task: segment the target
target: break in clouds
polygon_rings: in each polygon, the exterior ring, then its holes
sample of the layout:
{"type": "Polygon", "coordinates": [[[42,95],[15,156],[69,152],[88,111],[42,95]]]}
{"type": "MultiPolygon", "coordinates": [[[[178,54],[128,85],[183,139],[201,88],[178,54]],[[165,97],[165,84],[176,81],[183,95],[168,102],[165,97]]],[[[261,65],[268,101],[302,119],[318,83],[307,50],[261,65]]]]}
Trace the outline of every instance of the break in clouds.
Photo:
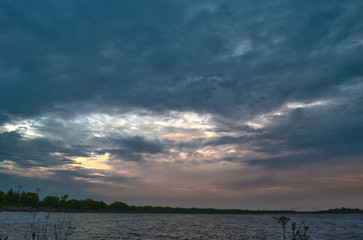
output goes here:
{"type": "Polygon", "coordinates": [[[0,1],[0,184],[2,191],[21,184],[28,192],[40,187],[43,194],[67,194],[76,198],[88,197],[108,201],[121,200],[129,204],[262,209],[323,209],[337,207],[362,207],[363,109],[363,23],[361,15],[363,4],[358,1],[223,1],[12,1],[0,1]]]}

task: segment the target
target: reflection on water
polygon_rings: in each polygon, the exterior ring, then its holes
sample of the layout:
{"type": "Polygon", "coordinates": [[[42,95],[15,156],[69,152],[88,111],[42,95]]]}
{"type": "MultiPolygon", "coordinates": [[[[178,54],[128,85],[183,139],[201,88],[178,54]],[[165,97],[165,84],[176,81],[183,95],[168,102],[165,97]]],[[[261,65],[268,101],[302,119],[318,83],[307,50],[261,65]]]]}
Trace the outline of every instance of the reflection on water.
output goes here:
{"type": "MultiPolygon", "coordinates": [[[[50,213],[49,225],[54,224],[58,224],[65,219],[71,219],[72,225],[76,227],[75,231],[72,236],[72,239],[86,240],[95,239],[281,239],[281,231],[280,227],[273,218],[279,215],[239,215],[167,214],[129,214],[109,213],[105,214],[99,213],[50,213]]],[[[310,226],[309,232],[312,240],[317,239],[363,239],[363,214],[322,214],[320,215],[301,214],[297,215],[288,215],[293,221],[298,222],[305,221],[306,224],[310,226]]],[[[30,229],[30,225],[34,220],[34,213],[22,212],[0,212],[0,236],[5,235],[9,236],[9,240],[16,239],[24,239],[24,234],[29,234],[30,229]]],[[[39,223],[43,222],[48,213],[37,213],[35,216],[35,222],[39,223]]]]}

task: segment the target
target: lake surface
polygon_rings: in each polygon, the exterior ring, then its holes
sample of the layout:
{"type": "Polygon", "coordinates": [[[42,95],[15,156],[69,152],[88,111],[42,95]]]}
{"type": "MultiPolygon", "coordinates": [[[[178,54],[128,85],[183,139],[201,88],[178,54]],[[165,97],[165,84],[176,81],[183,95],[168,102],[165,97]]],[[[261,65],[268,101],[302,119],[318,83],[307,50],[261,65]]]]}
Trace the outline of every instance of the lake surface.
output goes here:
{"type": "MultiPolygon", "coordinates": [[[[83,240],[102,239],[281,239],[281,228],[273,218],[282,215],[222,215],[212,214],[208,215],[200,214],[144,214],[100,213],[50,213],[49,218],[45,224],[48,213],[12,212],[0,212],[0,236],[9,236],[9,240],[13,240],[24,239],[24,235],[31,236],[31,223],[37,232],[43,232],[46,226],[49,231],[53,231],[52,227],[56,224],[59,231],[63,227],[63,233],[68,226],[75,227],[71,239],[83,240]]],[[[296,215],[284,215],[291,218],[292,221],[299,223],[303,220],[310,228],[308,232],[312,240],[331,239],[363,239],[363,214],[300,214],[296,215]]]]}

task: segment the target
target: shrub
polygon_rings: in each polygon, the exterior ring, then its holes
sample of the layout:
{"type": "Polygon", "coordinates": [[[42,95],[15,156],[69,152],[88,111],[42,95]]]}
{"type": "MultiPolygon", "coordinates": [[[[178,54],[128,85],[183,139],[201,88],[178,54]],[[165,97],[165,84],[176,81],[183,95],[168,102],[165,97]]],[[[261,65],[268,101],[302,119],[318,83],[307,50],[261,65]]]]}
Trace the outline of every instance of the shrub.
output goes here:
{"type": "Polygon", "coordinates": [[[6,198],[4,192],[0,191],[0,207],[4,206],[6,201],[6,198]]]}
{"type": "Polygon", "coordinates": [[[124,211],[129,209],[129,206],[126,204],[122,202],[115,202],[109,205],[109,207],[110,210],[120,211],[124,211]]]}
{"type": "Polygon", "coordinates": [[[107,204],[102,201],[97,201],[89,198],[82,201],[82,207],[87,210],[103,210],[107,208],[107,204]]]}
{"type": "Polygon", "coordinates": [[[12,188],[10,188],[8,192],[7,192],[5,196],[6,200],[6,204],[12,206],[18,205],[19,195],[18,193],[14,192],[12,188]]]}
{"type": "Polygon", "coordinates": [[[71,199],[67,201],[64,204],[64,208],[69,209],[80,210],[81,208],[81,201],[79,200],[73,199],[71,199]]]}
{"type": "Polygon", "coordinates": [[[49,208],[59,208],[60,206],[60,201],[59,197],[53,196],[48,196],[44,198],[41,204],[42,204],[42,206],[49,208]]]}
{"type": "MultiPolygon", "coordinates": [[[[308,240],[310,237],[307,233],[309,226],[305,225],[304,221],[300,224],[296,224],[295,222],[292,222],[291,225],[291,240],[308,240]]],[[[283,216],[282,216],[278,218],[274,217],[274,218],[277,222],[282,228],[282,239],[284,240],[288,239],[286,235],[287,231],[287,225],[290,220],[290,218],[283,216]]]]}
{"type": "Polygon", "coordinates": [[[28,193],[23,192],[20,197],[20,204],[23,206],[27,206],[36,208],[39,207],[39,198],[38,194],[31,192],[26,192],[28,193]]]}

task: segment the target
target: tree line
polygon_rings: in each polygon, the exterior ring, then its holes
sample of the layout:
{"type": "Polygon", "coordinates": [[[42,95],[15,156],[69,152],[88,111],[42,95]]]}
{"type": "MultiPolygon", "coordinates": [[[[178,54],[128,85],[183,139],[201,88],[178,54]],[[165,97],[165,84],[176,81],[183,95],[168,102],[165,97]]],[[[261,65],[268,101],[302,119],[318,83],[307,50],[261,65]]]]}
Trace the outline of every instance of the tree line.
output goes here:
{"type": "Polygon", "coordinates": [[[38,208],[47,209],[62,210],[85,211],[95,211],[118,210],[122,210],[127,209],[128,205],[124,203],[120,202],[116,202],[109,205],[102,201],[97,201],[89,198],[82,200],[73,199],[69,199],[69,195],[66,194],[60,197],[56,196],[47,196],[42,200],[40,199],[39,194],[39,190],[36,192],[31,192],[21,191],[21,185],[16,192],[12,187],[5,193],[0,190],[0,207],[8,209],[21,208],[23,207],[28,208],[40,209],[38,208]]]}
{"type": "Polygon", "coordinates": [[[194,214],[192,213],[205,214],[284,214],[307,213],[363,213],[363,210],[359,209],[341,208],[313,212],[305,211],[283,210],[253,210],[231,209],[198,208],[184,208],[172,207],[150,206],[130,206],[123,202],[118,201],[108,204],[102,201],[99,201],[89,198],[81,200],[73,199],[69,199],[69,196],[66,194],[60,197],[56,196],[47,196],[42,200],[40,200],[39,195],[40,188],[35,192],[31,192],[21,191],[21,186],[19,186],[16,192],[11,188],[5,193],[0,190],[0,208],[4,210],[30,210],[66,211],[89,212],[111,212],[146,213],[187,213],[194,214]]]}

